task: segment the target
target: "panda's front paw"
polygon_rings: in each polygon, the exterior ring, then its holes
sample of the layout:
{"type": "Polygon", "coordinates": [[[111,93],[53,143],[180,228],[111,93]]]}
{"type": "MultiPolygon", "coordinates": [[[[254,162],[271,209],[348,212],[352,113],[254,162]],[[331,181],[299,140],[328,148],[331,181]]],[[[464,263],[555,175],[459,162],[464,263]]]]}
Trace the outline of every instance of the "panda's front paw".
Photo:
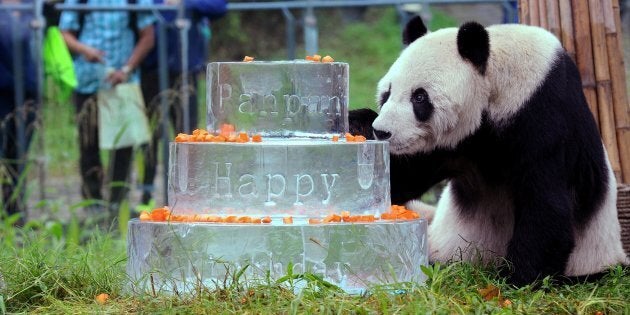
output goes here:
{"type": "Polygon", "coordinates": [[[374,137],[372,124],[378,115],[375,111],[367,108],[360,109],[354,110],[349,111],[348,117],[349,123],[349,132],[354,135],[361,135],[365,137],[370,140],[374,140],[374,137]]]}

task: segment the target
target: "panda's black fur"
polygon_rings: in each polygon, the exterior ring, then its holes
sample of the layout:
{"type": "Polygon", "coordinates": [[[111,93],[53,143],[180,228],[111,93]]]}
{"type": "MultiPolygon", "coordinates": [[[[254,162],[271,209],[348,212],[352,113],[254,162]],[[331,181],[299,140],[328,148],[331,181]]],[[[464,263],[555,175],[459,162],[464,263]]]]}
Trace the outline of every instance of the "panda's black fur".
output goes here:
{"type": "MultiPolygon", "coordinates": [[[[526,101],[514,113],[494,120],[487,109],[482,110],[476,129],[453,146],[436,146],[424,151],[393,153],[391,160],[391,196],[393,204],[404,204],[419,197],[431,187],[444,180],[450,180],[444,205],[454,207],[449,215],[458,217],[445,222],[459,222],[460,226],[433,228],[428,232],[455,233],[467,229],[497,231],[496,240],[488,240],[494,236],[480,235],[481,242],[497,243],[506,249],[487,255],[504,257],[511,267],[507,273],[508,280],[515,285],[523,285],[548,275],[584,276],[584,269],[589,273],[604,272],[606,267],[618,263],[627,263],[627,258],[621,248],[618,218],[611,219],[610,211],[614,204],[616,185],[594,120],[585,100],[577,67],[564,50],[558,49],[544,78],[526,101]],[[593,250],[593,255],[605,256],[588,258],[583,246],[580,253],[573,253],[579,240],[586,242],[585,246],[606,247],[593,250]],[[612,231],[589,231],[603,227],[612,231]],[[602,259],[602,266],[592,260],[602,259]],[[580,264],[598,266],[582,268],[580,264]],[[484,224],[488,226],[470,226],[484,224]]],[[[459,55],[483,76],[486,72],[492,44],[483,26],[473,22],[465,24],[458,30],[457,47],[459,55]]],[[[375,114],[365,110],[351,112],[349,116],[351,126],[365,135],[388,139],[392,131],[385,128],[370,130],[375,114]]],[[[413,18],[403,34],[403,43],[410,44],[427,32],[420,18],[413,18]]],[[[416,106],[437,110],[430,99],[420,99],[421,105],[413,104],[417,128],[425,123],[417,118],[416,106]]],[[[385,84],[378,98],[381,106],[387,103],[392,87],[385,84]]],[[[440,248],[430,241],[431,253],[445,261],[448,257],[440,256],[440,248]]],[[[396,125],[397,121],[381,121],[374,126],[396,125]]],[[[474,260],[473,255],[466,257],[451,257],[455,259],[474,260]]],[[[437,240],[441,235],[429,235],[437,240]]]]}

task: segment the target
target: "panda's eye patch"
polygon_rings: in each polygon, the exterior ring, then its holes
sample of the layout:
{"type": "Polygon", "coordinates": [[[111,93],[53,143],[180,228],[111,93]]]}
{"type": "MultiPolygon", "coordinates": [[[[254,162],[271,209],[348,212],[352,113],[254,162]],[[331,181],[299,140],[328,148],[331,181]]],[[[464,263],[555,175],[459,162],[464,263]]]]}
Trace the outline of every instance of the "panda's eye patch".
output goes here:
{"type": "Polygon", "coordinates": [[[388,90],[388,91],[382,93],[380,97],[380,104],[379,104],[381,107],[386,103],[390,96],[391,92],[391,84],[388,90]]]}
{"type": "Polygon", "coordinates": [[[426,90],[422,88],[418,88],[412,92],[410,100],[413,106],[413,110],[417,120],[421,122],[427,121],[431,116],[434,110],[433,105],[430,101],[429,96],[426,90]]]}

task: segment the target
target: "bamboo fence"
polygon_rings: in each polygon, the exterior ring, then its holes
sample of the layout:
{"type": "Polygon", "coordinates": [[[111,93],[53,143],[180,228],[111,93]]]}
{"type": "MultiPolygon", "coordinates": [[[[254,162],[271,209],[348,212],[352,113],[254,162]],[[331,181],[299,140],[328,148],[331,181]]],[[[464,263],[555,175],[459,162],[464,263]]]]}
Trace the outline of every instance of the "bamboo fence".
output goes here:
{"type": "Polygon", "coordinates": [[[546,28],[560,40],[568,54],[577,64],[582,80],[582,87],[590,109],[596,121],[614,173],[619,183],[630,183],[630,107],[628,102],[621,30],[619,0],[519,0],[519,16],[521,23],[546,28]]]}
{"type": "Polygon", "coordinates": [[[618,183],[617,192],[617,203],[618,217],[621,228],[621,238],[625,251],[630,254],[630,107],[628,103],[625,69],[624,65],[619,0],[519,0],[519,15],[521,23],[542,27],[556,35],[567,52],[576,63],[582,78],[582,87],[590,109],[598,125],[601,136],[618,183]]]}

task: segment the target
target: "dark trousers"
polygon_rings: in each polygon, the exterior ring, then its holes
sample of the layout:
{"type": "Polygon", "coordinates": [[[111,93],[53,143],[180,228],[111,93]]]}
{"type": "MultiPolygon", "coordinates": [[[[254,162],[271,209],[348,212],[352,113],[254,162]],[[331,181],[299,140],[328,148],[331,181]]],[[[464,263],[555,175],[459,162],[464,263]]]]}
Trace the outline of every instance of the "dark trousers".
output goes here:
{"type": "Polygon", "coordinates": [[[142,182],[142,188],[143,192],[142,203],[148,203],[154,190],[154,183],[158,159],[158,147],[162,134],[160,126],[161,111],[161,95],[165,96],[167,101],[170,122],[174,129],[175,134],[182,132],[190,133],[197,125],[198,121],[196,88],[197,86],[197,76],[193,74],[190,76],[188,81],[189,87],[188,91],[189,95],[189,130],[184,130],[183,109],[181,105],[181,76],[178,74],[169,74],[169,89],[165,91],[160,91],[159,82],[159,77],[157,69],[153,70],[142,69],[141,85],[142,91],[146,104],[147,116],[149,120],[152,131],[152,136],[150,141],[144,148],[145,173],[142,182]]]}
{"type": "MultiPolygon", "coordinates": [[[[75,93],[74,100],[77,116],[77,120],[79,136],[80,158],[80,172],[82,180],[81,192],[84,199],[90,199],[103,200],[101,191],[105,177],[103,167],[100,156],[98,124],[99,124],[98,113],[98,107],[96,101],[96,94],[89,94],[75,93]]],[[[131,168],[133,153],[133,146],[113,150],[110,154],[109,176],[106,178],[110,179],[110,194],[109,199],[110,205],[119,205],[126,197],[129,189],[128,184],[128,179],[131,168]]]]}
{"type": "Polygon", "coordinates": [[[35,126],[35,119],[37,111],[34,101],[34,94],[26,92],[24,98],[26,100],[20,111],[15,107],[14,102],[15,95],[13,89],[0,89],[0,182],[2,190],[2,199],[0,205],[0,214],[3,209],[10,215],[17,213],[22,213],[22,219],[18,222],[22,223],[26,215],[26,202],[24,198],[26,189],[26,176],[25,172],[28,163],[27,158],[27,152],[35,126]],[[18,124],[23,125],[24,136],[21,140],[18,137],[18,124]],[[23,150],[18,150],[20,144],[23,150]]]}

